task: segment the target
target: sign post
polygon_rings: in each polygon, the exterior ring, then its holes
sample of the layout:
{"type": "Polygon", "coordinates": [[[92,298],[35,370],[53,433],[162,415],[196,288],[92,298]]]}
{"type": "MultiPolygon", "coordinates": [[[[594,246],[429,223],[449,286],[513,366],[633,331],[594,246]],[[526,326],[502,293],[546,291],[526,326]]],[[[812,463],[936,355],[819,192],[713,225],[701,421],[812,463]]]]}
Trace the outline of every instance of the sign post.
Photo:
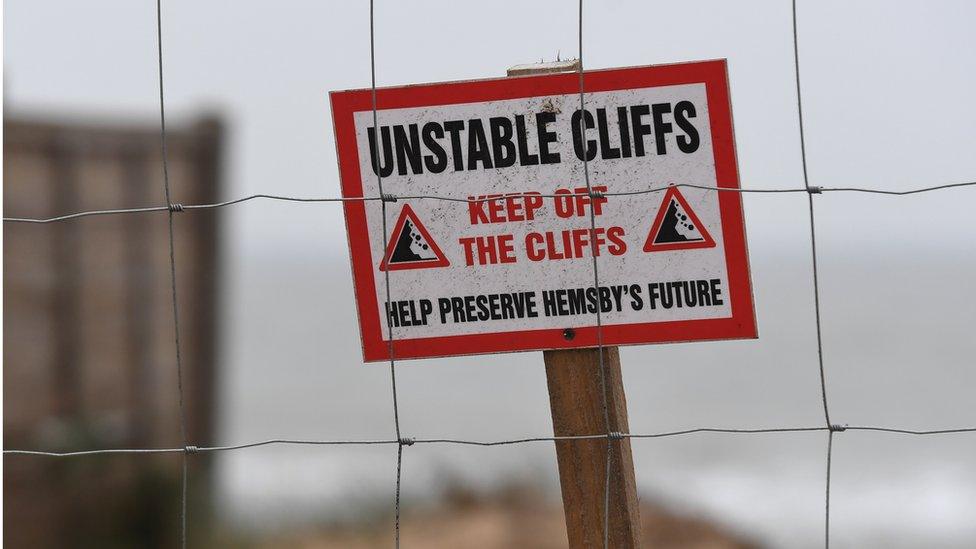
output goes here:
{"type": "Polygon", "coordinates": [[[735,151],[726,62],[716,60],[585,72],[585,107],[581,108],[575,62],[513,67],[506,78],[375,89],[376,124],[372,89],[332,92],[331,97],[354,285],[365,362],[387,361],[391,347],[397,360],[543,349],[555,435],[598,435],[592,439],[556,441],[556,449],[570,545],[574,548],[602,547],[604,511],[608,511],[610,546],[628,548],[640,546],[640,527],[630,441],[611,434],[629,432],[617,346],[757,337],[735,151]],[[607,444],[611,447],[609,507],[604,505],[607,444]],[[599,288],[593,285],[593,255],[600,265],[599,288]],[[587,161],[593,193],[584,185],[583,160],[587,161]],[[603,343],[604,385],[601,378],[599,341],[603,343]],[[383,220],[383,201],[391,213],[389,223],[383,220]]]}
{"type": "MultiPolygon", "coordinates": [[[[605,490],[609,489],[608,535],[610,548],[635,549],[641,547],[639,508],[630,440],[625,438],[608,441],[597,439],[556,441],[557,459],[567,532],[570,549],[603,547],[605,507],[605,490]],[[610,484],[606,487],[606,467],[608,457],[610,461],[610,484]]],[[[554,436],[606,434],[608,417],[610,432],[629,433],[628,417],[617,347],[598,349],[546,350],[544,354],[554,436]],[[605,379],[601,383],[600,352],[604,352],[603,361],[605,379]],[[604,398],[608,416],[604,417],[604,398]]],[[[528,75],[579,71],[578,60],[513,67],[508,72],[508,76],[528,75]]],[[[573,337],[573,331],[567,331],[563,337],[573,337]]]]}
{"type": "MultiPolygon", "coordinates": [[[[609,547],[633,549],[641,547],[641,536],[639,510],[630,440],[626,438],[610,440],[606,439],[559,440],[555,443],[569,547],[574,549],[603,547],[606,477],[606,459],[610,457],[609,510],[609,547]]],[[[599,364],[599,349],[545,351],[544,356],[550,401],[554,435],[604,434],[606,430],[599,364]]],[[[611,432],[625,433],[629,431],[625,398],[617,347],[603,347],[604,367],[606,374],[606,397],[611,432]]]]}

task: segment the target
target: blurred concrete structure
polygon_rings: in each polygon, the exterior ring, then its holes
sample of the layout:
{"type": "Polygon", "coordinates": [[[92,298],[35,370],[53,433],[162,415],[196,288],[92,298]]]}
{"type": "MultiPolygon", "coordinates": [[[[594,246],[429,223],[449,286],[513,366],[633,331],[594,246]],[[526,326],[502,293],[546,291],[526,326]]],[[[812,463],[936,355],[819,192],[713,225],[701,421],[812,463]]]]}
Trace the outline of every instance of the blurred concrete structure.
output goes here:
{"type": "MultiPolygon", "coordinates": [[[[91,217],[50,224],[5,223],[3,237],[3,312],[4,448],[62,451],[120,447],[181,447],[170,281],[167,212],[155,212],[91,217]]],[[[149,547],[173,544],[177,534],[180,455],[56,459],[12,456],[4,458],[4,543],[9,547],[149,547]]],[[[158,125],[83,125],[21,119],[4,119],[4,216],[44,218],[78,211],[162,205],[164,201],[158,125]]],[[[203,445],[212,440],[215,404],[217,212],[179,212],[175,228],[187,429],[190,444],[203,445]]],[[[205,117],[167,134],[173,202],[208,203],[218,200],[221,128],[216,118],[205,117]]],[[[206,460],[192,460],[195,489],[206,486],[206,460]]]]}

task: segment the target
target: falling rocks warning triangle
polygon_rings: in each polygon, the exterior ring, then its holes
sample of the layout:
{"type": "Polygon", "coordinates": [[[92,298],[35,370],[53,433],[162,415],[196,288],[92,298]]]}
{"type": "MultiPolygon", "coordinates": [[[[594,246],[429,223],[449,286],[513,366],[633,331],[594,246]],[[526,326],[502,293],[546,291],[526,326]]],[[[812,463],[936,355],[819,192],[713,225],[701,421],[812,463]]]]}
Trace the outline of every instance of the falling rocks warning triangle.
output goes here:
{"type": "Polygon", "coordinates": [[[715,243],[706,229],[677,188],[673,186],[667,190],[643,248],[645,252],[693,249],[714,247],[715,243]]]}
{"type": "Polygon", "coordinates": [[[448,266],[449,262],[411,207],[405,204],[394,227],[383,259],[379,270],[388,271],[441,267],[448,266]]]}

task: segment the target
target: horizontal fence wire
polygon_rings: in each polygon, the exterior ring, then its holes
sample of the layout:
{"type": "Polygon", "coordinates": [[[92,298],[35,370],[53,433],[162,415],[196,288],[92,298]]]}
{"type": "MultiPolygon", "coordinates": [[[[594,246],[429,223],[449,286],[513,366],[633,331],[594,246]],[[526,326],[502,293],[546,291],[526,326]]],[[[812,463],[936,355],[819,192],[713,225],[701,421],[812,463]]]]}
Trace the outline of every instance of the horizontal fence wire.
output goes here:
{"type": "MultiPolygon", "coordinates": [[[[824,544],[830,546],[830,467],[835,434],[855,431],[907,436],[932,436],[976,433],[976,427],[922,430],[883,426],[835,424],[830,419],[825,381],[817,273],[817,258],[814,195],[834,192],[894,196],[904,196],[974,186],[976,181],[936,185],[902,191],[860,187],[822,187],[809,185],[808,177],[800,80],[796,1],[792,0],[792,28],[797,110],[804,187],[795,188],[731,188],[683,183],[663,185],[641,190],[621,192],[597,192],[590,184],[587,163],[582,159],[587,190],[561,193],[512,193],[502,196],[480,197],[462,197],[432,194],[396,195],[383,192],[382,178],[376,169],[380,196],[346,197],[302,197],[267,194],[254,194],[226,201],[206,204],[183,204],[171,202],[166,157],[166,125],[164,97],[161,1],[157,0],[157,24],[160,122],[164,184],[167,204],[157,206],[94,210],[70,213],[48,218],[3,217],[5,223],[51,224],[101,216],[168,212],[170,255],[177,377],[180,396],[181,432],[184,446],[177,448],[115,448],[60,452],[39,450],[5,449],[2,455],[59,458],[116,455],[179,454],[183,456],[180,533],[181,546],[186,547],[187,516],[186,511],[187,476],[186,461],[190,454],[233,452],[273,446],[354,446],[392,445],[397,446],[397,463],[395,496],[396,518],[394,534],[397,548],[400,541],[400,494],[403,451],[405,447],[421,444],[490,447],[547,442],[567,442],[606,439],[608,452],[604,498],[603,536],[605,548],[609,543],[610,443],[615,440],[659,439],[706,434],[766,434],[827,433],[824,544]],[[173,252],[173,214],[193,210],[214,210],[259,200],[298,203],[338,203],[379,201],[382,205],[385,247],[387,203],[414,200],[431,200],[461,203],[486,203],[527,196],[563,199],[577,196],[602,197],[636,197],[664,191],[671,187],[684,187],[716,192],[753,193],[802,193],[808,196],[818,359],[825,424],[820,426],[749,428],[702,427],[652,433],[631,433],[609,432],[602,356],[603,344],[599,336],[601,382],[604,387],[604,410],[607,433],[532,437],[492,440],[474,440],[459,438],[412,438],[401,435],[397,400],[395,358],[393,353],[394,331],[387,318],[395,439],[349,439],[319,440],[278,438],[225,446],[192,446],[187,440],[183,416],[179,316],[176,297],[176,270],[173,252]]],[[[370,57],[373,124],[377,126],[374,13],[370,0],[370,57]]],[[[584,108],[584,96],[582,59],[583,31],[583,3],[579,1],[579,55],[580,109],[584,108]]],[[[593,260],[593,285],[600,285],[595,254],[593,260]]],[[[385,280],[386,296],[390,298],[389,275],[387,271],[385,280]]],[[[598,336],[603,321],[597,311],[598,336]]],[[[595,230],[595,219],[591,212],[591,230],[595,230]]]]}
{"type": "Polygon", "coordinates": [[[157,212],[218,209],[257,200],[263,200],[306,203],[332,203],[383,201],[390,202],[414,200],[432,200],[465,203],[484,203],[528,196],[546,198],[562,199],[581,196],[618,197],[640,196],[664,191],[671,187],[691,188],[717,192],[729,192],[745,194],[762,193],[819,193],[842,192],[863,193],[896,196],[904,196],[963,187],[976,186],[976,181],[917,188],[904,191],[895,191],[872,188],[850,187],[768,188],[731,188],[683,183],[654,187],[643,190],[620,192],[575,192],[545,194],[541,193],[509,193],[504,196],[479,198],[442,195],[392,195],[357,197],[303,197],[263,194],[255,194],[222,202],[206,204],[177,204],[143,207],[93,210],[67,214],[48,218],[4,217],[4,223],[26,223],[43,224],[69,221],[81,218],[98,216],[157,212]]]}
{"type": "Polygon", "coordinates": [[[780,434],[821,432],[866,431],[900,435],[923,436],[976,433],[976,427],[927,430],[916,430],[877,426],[823,426],[756,428],[718,428],[706,427],[651,433],[621,433],[531,437],[493,440],[474,440],[454,438],[418,438],[357,440],[353,439],[313,440],[299,439],[272,439],[234,445],[178,448],[131,448],[103,449],[63,452],[32,450],[4,450],[2,454],[13,456],[75,457],[118,454],[214,453],[219,452],[228,452],[268,446],[359,446],[388,445],[441,444],[491,447],[541,442],[553,442],[602,439],[657,439],[699,434],[780,434]]]}

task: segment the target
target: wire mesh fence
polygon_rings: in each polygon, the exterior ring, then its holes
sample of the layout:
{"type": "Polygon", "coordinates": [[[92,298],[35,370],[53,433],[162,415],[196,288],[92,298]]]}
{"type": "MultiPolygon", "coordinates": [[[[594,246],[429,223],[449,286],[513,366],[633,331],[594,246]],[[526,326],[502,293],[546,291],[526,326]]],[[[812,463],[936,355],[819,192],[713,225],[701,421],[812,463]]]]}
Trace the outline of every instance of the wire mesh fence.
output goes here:
{"type": "MultiPolygon", "coordinates": [[[[384,193],[382,171],[376,170],[378,196],[346,197],[301,197],[266,194],[255,194],[227,201],[202,204],[182,204],[171,194],[168,165],[162,30],[163,25],[161,0],[156,1],[156,26],[162,182],[166,203],[158,206],[81,211],[47,218],[4,217],[4,223],[46,224],[70,222],[93,216],[166,213],[168,224],[170,294],[172,299],[172,318],[175,334],[173,345],[182,446],[162,448],[105,448],[66,452],[5,448],[3,454],[47,458],[77,458],[96,455],[123,454],[181,454],[182,460],[179,537],[183,548],[187,543],[187,487],[187,462],[196,454],[243,451],[271,445],[317,446],[383,445],[397,447],[396,472],[393,498],[395,511],[393,530],[395,546],[400,545],[400,509],[403,454],[406,448],[416,445],[457,445],[483,447],[605,439],[607,443],[606,476],[604,488],[603,546],[610,546],[609,515],[611,441],[625,439],[651,439],[717,433],[738,435],[813,432],[826,432],[824,475],[824,546],[830,546],[830,507],[831,465],[835,434],[847,432],[877,432],[916,437],[976,433],[976,426],[927,430],[875,425],[850,425],[838,422],[831,416],[821,333],[820,290],[815,206],[816,196],[825,193],[860,193],[900,197],[976,186],[976,181],[930,185],[903,191],[858,187],[823,187],[809,184],[804,127],[796,1],[792,1],[793,56],[803,184],[795,188],[750,188],[736,189],[680,183],[630,192],[597,192],[591,186],[586,156],[581,157],[586,191],[555,195],[531,193],[535,196],[559,198],[570,196],[632,200],[664,191],[672,186],[694,188],[717,193],[803,193],[807,195],[811,252],[810,263],[821,399],[823,408],[823,425],[762,428],[723,428],[701,427],[672,431],[637,433],[611,431],[607,408],[602,317],[599,307],[595,315],[605,426],[604,432],[491,440],[452,438],[419,438],[408,436],[401,431],[397,387],[397,358],[394,352],[395,332],[387,315],[387,335],[393,427],[392,437],[381,439],[344,439],[318,440],[278,438],[223,446],[196,446],[188,439],[183,399],[183,350],[180,338],[180,314],[175,253],[174,228],[178,214],[229,207],[251,201],[261,200],[308,203],[381,202],[384,250],[387,246],[387,205],[394,202],[431,200],[461,203],[484,202],[500,199],[437,195],[397,195],[384,193]]],[[[374,127],[379,127],[379,111],[376,99],[376,64],[374,2],[369,5],[372,120],[374,127]]],[[[584,12],[582,0],[578,4],[578,45],[579,106],[582,111],[586,104],[586,74],[583,67],[584,12]]],[[[591,239],[592,253],[592,288],[600,288],[600,274],[596,239],[591,239]]],[[[389,270],[383,270],[386,302],[392,302],[389,270]]],[[[590,231],[596,231],[595,213],[590,209],[590,231]]],[[[584,121],[580,118],[580,130],[585,133],[584,121]]]]}

